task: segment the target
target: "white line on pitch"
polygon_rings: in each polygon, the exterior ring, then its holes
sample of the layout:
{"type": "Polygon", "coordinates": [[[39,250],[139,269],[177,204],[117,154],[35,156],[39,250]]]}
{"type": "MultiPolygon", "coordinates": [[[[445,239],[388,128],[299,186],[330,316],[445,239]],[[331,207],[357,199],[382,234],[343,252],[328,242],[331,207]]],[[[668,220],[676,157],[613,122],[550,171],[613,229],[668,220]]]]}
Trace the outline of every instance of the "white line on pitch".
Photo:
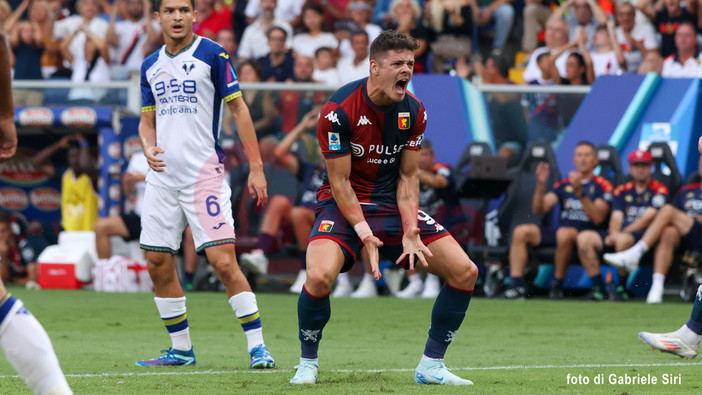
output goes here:
{"type": "MultiPolygon", "coordinates": [[[[469,371],[492,370],[515,370],[538,369],[566,369],[589,368],[644,367],[696,366],[702,365],[702,362],[679,362],[675,363],[631,364],[584,364],[562,365],[535,365],[531,366],[527,365],[500,366],[484,367],[452,367],[451,370],[465,370],[469,371]]],[[[223,371],[190,371],[184,370],[164,372],[137,372],[115,373],[89,374],[66,374],[65,377],[84,378],[108,377],[151,376],[186,375],[210,375],[233,374],[259,374],[292,373],[293,369],[278,369],[274,370],[245,370],[223,371]]],[[[411,372],[415,369],[373,369],[367,370],[338,369],[327,371],[333,373],[378,373],[401,372],[411,372]]],[[[0,379],[13,378],[19,378],[19,376],[1,375],[0,379]]]]}

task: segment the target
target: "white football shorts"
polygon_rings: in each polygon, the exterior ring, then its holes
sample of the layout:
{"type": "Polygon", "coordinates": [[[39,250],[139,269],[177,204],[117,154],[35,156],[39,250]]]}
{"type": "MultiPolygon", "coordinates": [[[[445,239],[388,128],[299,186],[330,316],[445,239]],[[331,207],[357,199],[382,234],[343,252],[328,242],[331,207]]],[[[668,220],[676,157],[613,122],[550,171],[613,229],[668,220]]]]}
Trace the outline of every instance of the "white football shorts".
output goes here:
{"type": "Polygon", "coordinates": [[[147,183],[143,203],[141,222],[142,229],[140,239],[141,248],[148,251],[167,252],[174,254],[179,250],[184,229],[187,223],[191,228],[197,252],[201,252],[208,247],[235,242],[234,222],[232,217],[231,196],[231,190],[224,177],[215,177],[180,190],[169,189],[147,183]]]}

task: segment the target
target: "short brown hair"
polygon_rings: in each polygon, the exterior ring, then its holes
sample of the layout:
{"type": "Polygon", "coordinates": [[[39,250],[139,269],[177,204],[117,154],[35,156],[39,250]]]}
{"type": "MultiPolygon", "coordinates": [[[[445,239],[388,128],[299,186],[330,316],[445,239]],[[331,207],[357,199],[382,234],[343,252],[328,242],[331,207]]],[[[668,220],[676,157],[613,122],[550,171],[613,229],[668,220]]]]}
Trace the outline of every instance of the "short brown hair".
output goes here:
{"type": "Polygon", "coordinates": [[[414,51],[419,48],[419,44],[417,40],[400,32],[389,29],[380,33],[373,41],[370,48],[370,59],[378,61],[386,52],[393,50],[407,50],[414,51]]]}

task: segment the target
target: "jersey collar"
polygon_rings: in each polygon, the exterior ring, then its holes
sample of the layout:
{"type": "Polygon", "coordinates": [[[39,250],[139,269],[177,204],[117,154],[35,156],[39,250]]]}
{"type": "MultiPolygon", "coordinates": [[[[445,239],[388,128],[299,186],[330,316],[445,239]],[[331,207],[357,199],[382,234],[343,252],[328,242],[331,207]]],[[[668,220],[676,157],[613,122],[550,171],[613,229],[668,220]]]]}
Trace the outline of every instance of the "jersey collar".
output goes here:
{"type": "Polygon", "coordinates": [[[191,48],[195,42],[197,40],[198,36],[197,34],[193,34],[193,38],[191,42],[185,47],[179,51],[175,54],[173,54],[169,53],[166,47],[164,45],[164,51],[167,56],[171,58],[174,58],[180,54],[183,53],[191,48]]]}

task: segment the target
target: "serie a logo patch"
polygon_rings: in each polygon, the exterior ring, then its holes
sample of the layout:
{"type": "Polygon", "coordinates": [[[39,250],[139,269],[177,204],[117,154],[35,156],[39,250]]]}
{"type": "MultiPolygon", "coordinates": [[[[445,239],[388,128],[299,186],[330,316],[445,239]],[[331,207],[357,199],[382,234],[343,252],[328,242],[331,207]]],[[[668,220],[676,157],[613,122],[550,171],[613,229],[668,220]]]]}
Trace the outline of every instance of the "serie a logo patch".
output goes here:
{"type": "Polygon", "coordinates": [[[334,225],[334,221],[328,220],[322,220],[322,221],[318,229],[319,233],[320,232],[328,233],[332,231],[334,225]]]}

